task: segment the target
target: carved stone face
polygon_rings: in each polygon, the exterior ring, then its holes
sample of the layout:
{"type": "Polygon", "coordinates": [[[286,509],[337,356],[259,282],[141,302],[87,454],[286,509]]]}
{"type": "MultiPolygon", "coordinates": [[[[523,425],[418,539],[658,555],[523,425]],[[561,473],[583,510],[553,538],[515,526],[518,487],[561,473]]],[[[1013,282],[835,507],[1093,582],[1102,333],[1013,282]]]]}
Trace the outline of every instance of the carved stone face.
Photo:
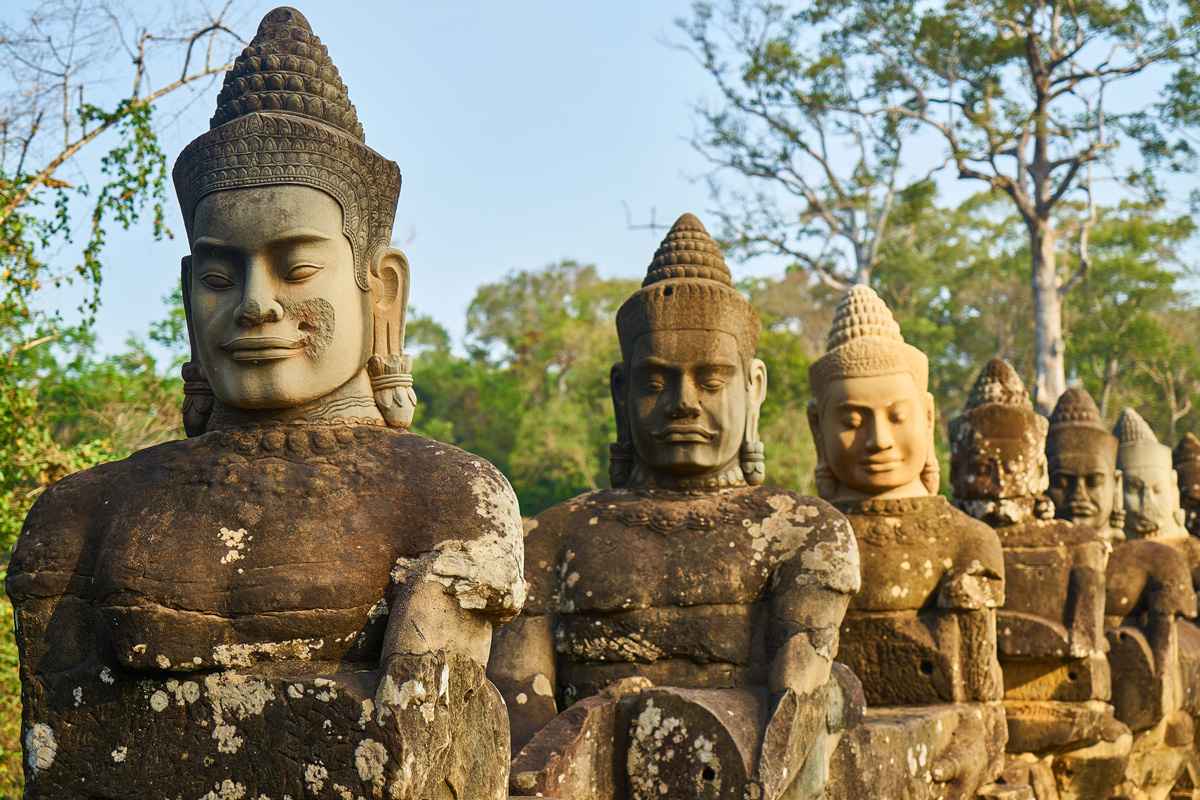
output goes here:
{"type": "Polygon", "coordinates": [[[1043,441],[1034,430],[1021,430],[1032,426],[1022,426],[1019,415],[1011,414],[1013,432],[1027,435],[1016,437],[998,437],[992,436],[975,438],[970,442],[955,442],[956,446],[952,446],[952,480],[955,496],[960,498],[996,500],[1033,497],[1045,490],[1047,469],[1043,441]]]}
{"type": "Polygon", "coordinates": [[[882,376],[839,378],[830,381],[821,400],[819,426],[826,462],[839,483],[839,494],[896,497],[923,496],[929,494],[919,479],[926,463],[932,411],[931,399],[918,391],[913,377],[905,372],[882,376]]]}
{"type": "Polygon", "coordinates": [[[1092,527],[1103,531],[1109,524],[1117,498],[1117,473],[1111,460],[1095,450],[1073,452],[1061,452],[1053,456],[1050,465],[1050,483],[1047,493],[1053,502],[1058,517],[1075,523],[1092,527]]]}
{"type": "Polygon", "coordinates": [[[197,205],[194,223],[190,278],[190,316],[200,359],[216,396],[227,405],[249,409],[276,409],[293,407],[324,397],[351,380],[362,370],[371,353],[370,297],[355,284],[353,250],[342,230],[342,208],[331,196],[310,187],[281,185],[223,191],[208,195],[197,205]]]}
{"type": "Polygon", "coordinates": [[[627,410],[633,444],[644,464],[661,472],[684,475],[700,474],[722,468],[737,457],[744,435],[750,398],[747,380],[735,338],[724,332],[695,330],[652,331],[637,338],[628,366],[627,410]]]}
{"type": "Polygon", "coordinates": [[[1124,506],[1126,513],[1125,531],[1129,538],[1166,537],[1185,535],[1181,522],[1183,514],[1180,508],[1177,475],[1171,465],[1170,450],[1154,441],[1143,444],[1122,446],[1120,457],[1124,479],[1124,506]]]}

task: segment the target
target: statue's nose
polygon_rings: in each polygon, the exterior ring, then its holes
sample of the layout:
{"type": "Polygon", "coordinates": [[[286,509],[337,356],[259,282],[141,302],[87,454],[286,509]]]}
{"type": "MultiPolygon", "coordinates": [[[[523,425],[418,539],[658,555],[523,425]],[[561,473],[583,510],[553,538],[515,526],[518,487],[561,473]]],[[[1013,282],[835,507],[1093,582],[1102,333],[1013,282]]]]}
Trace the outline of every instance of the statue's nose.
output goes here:
{"type": "Polygon", "coordinates": [[[248,327],[253,327],[270,322],[279,322],[282,318],[282,308],[276,303],[272,302],[264,306],[252,298],[242,304],[235,318],[237,323],[248,327]]]}

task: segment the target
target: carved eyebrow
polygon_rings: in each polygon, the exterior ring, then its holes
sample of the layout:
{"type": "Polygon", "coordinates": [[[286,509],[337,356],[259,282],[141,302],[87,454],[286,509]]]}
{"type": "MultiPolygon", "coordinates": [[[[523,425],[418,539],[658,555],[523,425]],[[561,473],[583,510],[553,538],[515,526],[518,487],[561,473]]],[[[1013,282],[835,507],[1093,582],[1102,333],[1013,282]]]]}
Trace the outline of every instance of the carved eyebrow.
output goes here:
{"type": "MultiPolygon", "coordinates": [[[[290,230],[273,239],[269,243],[271,247],[280,247],[311,243],[318,243],[330,241],[332,237],[313,229],[302,228],[290,230]]],[[[202,237],[193,242],[192,251],[205,250],[217,252],[228,250],[238,250],[238,247],[212,237],[202,237]]]]}
{"type": "MultiPolygon", "coordinates": [[[[870,410],[875,407],[866,404],[856,403],[849,401],[845,401],[837,405],[838,410],[854,410],[863,409],[870,410]]],[[[911,403],[911,400],[907,398],[901,398],[890,402],[883,408],[891,409],[898,405],[903,404],[911,403]]]]}

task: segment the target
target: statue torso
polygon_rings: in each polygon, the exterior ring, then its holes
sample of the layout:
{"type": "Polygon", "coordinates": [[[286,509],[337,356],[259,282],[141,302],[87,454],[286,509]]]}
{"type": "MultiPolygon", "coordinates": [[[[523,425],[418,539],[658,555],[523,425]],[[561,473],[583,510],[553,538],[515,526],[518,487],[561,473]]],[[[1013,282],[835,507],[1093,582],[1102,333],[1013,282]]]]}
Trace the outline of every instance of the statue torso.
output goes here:
{"type": "Polygon", "coordinates": [[[643,675],[658,683],[716,688],[761,683],[767,657],[765,640],[772,580],[779,565],[792,559],[809,560],[813,582],[841,585],[850,569],[858,579],[852,539],[843,519],[826,503],[778,488],[744,487],[699,494],[658,490],[603,490],[586,494],[544,512],[527,525],[526,553],[530,598],[525,607],[535,613],[556,613],[555,645],[559,655],[560,683],[572,684],[580,697],[619,677],[643,675]]]}
{"type": "MultiPolygon", "coordinates": [[[[449,446],[375,425],[280,425],[210,433],[190,440],[165,444],[71,477],[52,488],[28,522],[10,568],[9,588],[18,604],[25,593],[61,593],[84,599],[95,614],[102,658],[133,669],[195,670],[247,666],[259,661],[377,662],[388,611],[385,597],[399,560],[439,550],[448,543],[488,537],[489,523],[475,508],[502,478],[486,462],[449,446]]],[[[517,553],[508,567],[519,569],[517,553]]]]}
{"type": "Polygon", "coordinates": [[[1002,560],[995,534],[990,527],[953,507],[940,495],[893,500],[873,500],[837,504],[854,528],[862,563],[862,589],[851,602],[851,609],[862,611],[896,611],[920,609],[937,605],[939,587],[957,576],[972,573],[1000,579],[1003,575],[1002,560]]]}

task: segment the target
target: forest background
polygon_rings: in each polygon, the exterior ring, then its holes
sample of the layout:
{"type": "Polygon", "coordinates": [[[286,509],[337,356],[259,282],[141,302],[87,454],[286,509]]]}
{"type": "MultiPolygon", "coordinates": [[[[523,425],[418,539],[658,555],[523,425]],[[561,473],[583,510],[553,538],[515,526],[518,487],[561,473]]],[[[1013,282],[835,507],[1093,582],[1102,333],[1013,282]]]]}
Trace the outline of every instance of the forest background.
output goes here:
{"type": "MultiPolygon", "coordinates": [[[[919,158],[931,148],[908,104],[888,105],[864,90],[896,78],[849,68],[847,32],[862,31],[861,8],[899,16],[929,42],[960,41],[964,14],[989,9],[996,34],[973,53],[988,69],[972,78],[984,94],[958,102],[985,128],[997,119],[1029,123],[1020,89],[1005,84],[1004,70],[1030,49],[1012,48],[997,14],[1046,9],[1054,5],[945,3],[943,18],[921,18],[905,3],[730,4],[685,9],[673,44],[712,76],[723,101],[697,108],[692,144],[711,162],[709,227],[737,263],[766,252],[785,259],[786,271],[739,281],[763,319],[759,352],[771,376],[761,426],[770,483],[812,494],[815,457],[807,425],[808,365],[821,354],[837,297],[855,279],[872,284],[893,309],[907,340],[929,354],[945,489],[947,422],[956,415],[979,368],[995,354],[1009,359],[1032,387],[1041,379],[1034,271],[1050,255],[1059,296],[1065,378],[1092,393],[1110,423],[1126,405],[1137,408],[1169,445],[1200,425],[1200,306],[1197,302],[1191,139],[1195,17],[1184,3],[1156,66],[1154,105],[1101,114],[1091,101],[1050,120],[1050,128],[1084,146],[1057,159],[1069,176],[1043,217],[1056,236],[1047,250],[1011,190],[985,179],[978,194],[947,196],[937,170],[970,171],[971,159],[950,157],[931,167],[919,158]],[[1099,189],[1096,176],[1105,169],[1117,190],[1099,189]],[[806,50],[802,38],[810,30],[826,31],[806,50]],[[1122,132],[1097,141],[1103,124],[1122,132]]],[[[0,121],[0,551],[7,554],[28,509],[45,488],[69,473],[181,436],[179,367],[188,351],[179,292],[164,297],[158,321],[116,351],[99,347],[93,321],[107,269],[106,241],[116,230],[140,227],[165,237],[164,205],[173,202],[158,128],[165,113],[222,68],[249,33],[227,21],[228,6],[167,31],[125,30],[134,90],[98,106],[85,102],[91,65],[80,57],[64,70],[52,33],[95,55],[110,45],[102,37],[121,17],[102,3],[53,1],[40,6],[27,25],[0,29],[7,88],[0,121]],[[63,164],[93,150],[102,161],[98,181],[76,186],[55,177],[63,164]],[[149,90],[142,71],[170,59],[182,76],[149,90]],[[49,290],[69,283],[81,292],[78,310],[48,306],[49,290]]],[[[486,457],[509,477],[526,516],[606,482],[608,445],[615,437],[607,374],[619,355],[613,314],[640,281],[605,276],[604,266],[561,260],[526,265],[476,289],[458,331],[415,308],[409,311],[408,340],[419,403],[413,430],[486,457]]],[[[20,795],[19,690],[11,629],[0,634],[0,798],[20,795]]],[[[1151,6],[1090,4],[1077,28],[1096,40],[1136,28],[1138,53],[1153,46],[1151,6]]],[[[928,51],[905,63],[932,63],[928,51]]]]}

